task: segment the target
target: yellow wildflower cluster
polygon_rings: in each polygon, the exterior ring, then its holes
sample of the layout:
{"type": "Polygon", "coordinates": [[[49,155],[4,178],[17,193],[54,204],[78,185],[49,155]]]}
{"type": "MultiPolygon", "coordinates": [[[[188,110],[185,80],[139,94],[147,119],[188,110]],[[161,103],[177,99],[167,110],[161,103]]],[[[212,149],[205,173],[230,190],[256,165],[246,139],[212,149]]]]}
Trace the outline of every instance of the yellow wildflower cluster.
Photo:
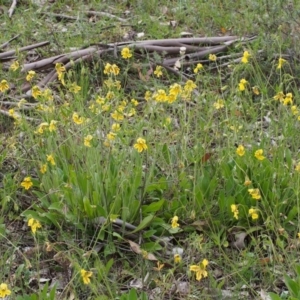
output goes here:
{"type": "Polygon", "coordinates": [[[55,120],[51,120],[50,123],[46,122],[42,122],[41,125],[40,123],[36,131],[33,132],[37,134],[42,134],[46,131],[53,132],[57,130],[57,125],[58,121],[55,120]]]}
{"type": "Polygon", "coordinates": [[[252,198],[256,200],[260,200],[261,198],[260,190],[257,188],[255,189],[251,188],[253,189],[248,189],[248,191],[252,198]]]}
{"type": "Polygon", "coordinates": [[[112,64],[108,63],[105,66],[104,70],[104,74],[112,74],[116,76],[118,75],[120,71],[119,67],[115,64],[111,65],[112,64]]]}
{"type": "Polygon", "coordinates": [[[209,262],[208,261],[207,259],[203,259],[203,261],[198,265],[192,265],[190,266],[190,270],[191,272],[195,272],[196,276],[196,280],[199,281],[203,278],[207,277],[208,276],[208,272],[206,271],[206,267],[207,267],[209,262]]]}
{"type": "Polygon", "coordinates": [[[92,277],[93,273],[91,271],[87,271],[83,269],[82,268],[80,272],[81,276],[81,277],[83,281],[83,283],[87,285],[88,283],[89,285],[91,281],[90,278],[92,277]]]}
{"type": "Polygon", "coordinates": [[[286,94],[285,94],[281,91],[280,91],[272,98],[277,101],[278,101],[284,105],[285,106],[291,105],[290,106],[291,112],[300,122],[300,113],[299,109],[297,105],[293,105],[293,94],[290,92],[286,94]]]}
{"type": "Polygon", "coordinates": [[[134,147],[139,153],[142,152],[143,152],[143,151],[148,149],[148,147],[146,143],[146,140],[142,138],[138,138],[135,144],[134,143],[134,147]]]}
{"type": "Polygon", "coordinates": [[[3,283],[1,283],[0,286],[0,298],[7,298],[5,297],[11,295],[11,292],[8,287],[7,284],[3,283]]]}
{"type": "Polygon", "coordinates": [[[61,85],[65,86],[65,82],[64,79],[66,71],[66,70],[65,66],[61,63],[57,63],[55,64],[55,68],[58,78],[58,80],[63,84],[61,85]]]}
{"type": "Polygon", "coordinates": [[[41,223],[37,220],[33,218],[30,218],[28,221],[28,226],[31,227],[31,230],[33,234],[35,234],[37,229],[38,229],[42,227],[41,223]]]}
{"type": "Polygon", "coordinates": [[[235,219],[238,219],[239,209],[238,211],[238,206],[234,204],[232,204],[231,207],[231,211],[233,214],[235,219]]]}
{"type": "Polygon", "coordinates": [[[0,92],[4,92],[8,90],[9,89],[9,85],[7,81],[8,80],[2,80],[0,83],[0,92]]]}
{"type": "Polygon", "coordinates": [[[243,56],[241,60],[242,63],[247,64],[249,61],[250,55],[248,51],[244,51],[243,56]]]}

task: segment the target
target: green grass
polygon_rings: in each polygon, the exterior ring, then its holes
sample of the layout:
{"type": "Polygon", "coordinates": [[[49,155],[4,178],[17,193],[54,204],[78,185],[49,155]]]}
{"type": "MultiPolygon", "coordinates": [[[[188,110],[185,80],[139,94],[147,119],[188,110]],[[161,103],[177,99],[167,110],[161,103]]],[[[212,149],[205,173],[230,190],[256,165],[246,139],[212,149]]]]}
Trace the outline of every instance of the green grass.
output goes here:
{"type": "MultiPolygon", "coordinates": [[[[226,1],[153,1],[139,1],[94,1],[88,5],[71,1],[60,1],[41,7],[30,4],[19,3],[11,21],[4,13],[3,22],[10,25],[2,35],[1,44],[18,34],[19,38],[10,43],[11,50],[48,39],[50,45],[34,51],[34,55],[44,58],[64,53],[99,42],[103,43],[120,42],[129,30],[145,33],[145,39],[178,38],[181,32],[191,32],[195,35],[219,36],[225,34],[241,36],[258,35],[252,42],[234,44],[227,53],[220,53],[217,57],[250,51],[249,64],[231,63],[229,67],[221,67],[223,61],[210,62],[203,60],[204,68],[196,76],[191,68],[190,76],[197,86],[198,94],[191,93],[191,101],[186,101],[181,93],[173,103],[155,101],[155,95],[159,89],[167,90],[177,82],[184,90],[185,82],[163,69],[163,77],[157,78],[153,73],[146,82],[138,73],[138,63],[144,76],[149,70],[146,58],[134,56],[127,60],[108,54],[91,62],[77,65],[65,74],[65,87],[58,81],[50,84],[53,100],[44,95],[27,101],[40,104],[36,109],[28,111],[2,103],[2,111],[12,108],[24,117],[32,117],[35,121],[0,115],[1,144],[0,159],[0,236],[2,244],[0,251],[0,282],[7,284],[13,299],[44,299],[52,289],[52,299],[111,299],[226,299],[225,292],[230,299],[259,299],[261,290],[272,294],[272,299],[299,299],[299,189],[300,177],[299,138],[299,70],[297,58],[299,3],[284,4],[279,1],[226,1]],[[107,11],[130,21],[124,26],[108,17],[86,18],[83,10],[107,11]],[[204,259],[208,259],[207,276],[198,281],[189,266],[200,265],[204,259]],[[294,103],[286,105],[273,97],[281,91],[286,95],[292,93],[294,103]],[[117,76],[103,73],[106,63],[116,64],[121,70],[117,76]],[[74,21],[58,20],[42,12],[64,14],[77,17],[74,21]],[[145,139],[148,148],[139,153],[134,146],[139,138],[145,139]],[[41,223],[34,235],[27,223],[33,219],[41,223]],[[93,273],[88,284],[83,284],[82,269],[93,273]],[[33,185],[27,190],[20,184],[29,176],[33,185]],[[248,189],[258,189],[260,200],[252,198],[248,189]],[[118,109],[124,120],[113,120],[112,115],[118,109]],[[280,56],[287,58],[282,68],[276,68],[280,56]],[[178,216],[179,227],[171,228],[173,216],[178,216]],[[239,90],[240,79],[248,80],[244,91],[239,90]],[[264,160],[257,159],[254,152],[263,149],[264,160]],[[238,219],[234,218],[231,207],[234,203],[238,209],[238,219]],[[109,79],[113,82],[120,81],[120,88],[104,83],[109,79]],[[255,209],[259,219],[252,219],[248,209],[255,209]],[[239,145],[244,146],[245,154],[240,156],[236,153],[239,145]],[[218,110],[214,105],[220,98],[225,105],[218,110]],[[69,89],[73,83],[81,87],[77,93],[69,89]],[[89,135],[93,137],[88,148],[83,142],[89,135]],[[147,102],[143,96],[149,90],[153,97],[147,102]],[[53,131],[42,122],[49,123],[56,121],[53,131]],[[182,260],[176,264],[173,256],[178,252],[182,260]],[[113,123],[121,124],[119,130],[112,128],[113,123]],[[175,20],[176,27],[165,25],[175,20]],[[254,87],[258,87],[259,95],[253,92],[254,87]],[[159,271],[158,262],[164,265],[159,271]],[[75,123],[74,113],[79,115],[75,123]]],[[[8,96],[19,97],[26,74],[8,69],[11,62],[4,62],[0,74],[0,81],[5,79],[13,88],[8,96]]],[[[21,66],[30,59],[25,51],[15,55],[21,66]]],[[[29,84],[33,86],[46,75],[39,71],[29,84]]],[[[10,101],[5,91],[1,96],[3,101],[10,101]]]]}

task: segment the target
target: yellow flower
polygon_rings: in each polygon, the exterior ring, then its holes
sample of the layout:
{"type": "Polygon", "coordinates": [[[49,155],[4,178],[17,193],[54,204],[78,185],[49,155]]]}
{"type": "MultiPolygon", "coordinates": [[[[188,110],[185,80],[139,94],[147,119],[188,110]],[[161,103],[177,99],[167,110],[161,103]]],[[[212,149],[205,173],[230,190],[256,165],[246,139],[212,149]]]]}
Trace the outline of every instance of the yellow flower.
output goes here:
{"type": "Polygon", "coordinates": [[[116,136],[116,133],[110,132],[107,134],[107,139],[111,141],[114,140],[115,140],[116,136]]]}
{"type": "Polygon", "coordinates": [[[143,151],[148,149],[148,147],[146,143],[146,140],[142,138],[138,138],[136,144],[135,142],[134,147],[139,153],[143,151]]]}
{"type": "Polygon", "coordinates": [[[245,152],[245,149],[243,145],[239,145],[236,150],[237,155],[242,156],[240,157],[244,156],[245,152]]]}
{"type": "Polygon", "coordinates": [[[3,283],[1,283],[0,286],[0,298],[5,298],[5,297],[10,295],[11,293],[11,292],[8,288],[7,284],[3,283]]]}
{"type": "Polygon", "coordinates": [[[104,74],[110,74],[111,73],[111,69],[112,65],[109,63],[108,62],[105,66],[104,71],[103,70],[104,74]]]}
{"type": "Polygon", "coordinates": [[[0,83],[0,92],[4,92],[9,89],[9,85],[7,81],[8,80],[2,80],[0,83]]]}
{"type": "Polygon", "coordinates": [[[191,99],[191,92],[189,91],[184,90],[182,94],[181,95],[182,99],[185,101],[190,101],[191,99]]]}
{"type": "Polygon", "coordinates": [[[231,207],[231,211],[234,215],[234,218],[238,220],[238,216],[239,212],[238,210],[238,206],[234,204],[232,204],[231,207]]]}
{"type": "Polygon", "coordinates": [[[177,97],[175,94],[171,94],[171,93],[167,96],[168,100],[168,104],[169,102],[170,104],[176,101],[177,97]]]}
{"type": "Polygon", "coordinates": [[[259,218],[258,212],[257,209],[252,208],[248,210],[250,211],[247,213],[251,216],[252,220],[255,220],[259,218]]]}
{"type": "Polygon", "coordinates": [[[31,182],[31,178],[32,177],[28,176],[24,178],[21,184],[21,185],[25,190],[29,190],[33,185],[32,180],[31,182]]]}
{"type": "Polygon", "coordinates": [[[30,70],[27,74],[26,79],[27,81],[31,81],[36,74],[36,72],[32,70],[30,70]]]}
{"type": "Polygon", "coordinates": [[[161,264],[158,260],[157,263],[157,267],[152,268],[156,271],[161,271],[161,270],[164,266],[164,264],[161,264]]]}
{"type": "Polygon", "coordinates": [[[242,63],[247,64],[250,57],[250,55],[248,51],[244,51],[243,56],[241,60],[242,63]]]}
{"type": "Polygon", "coordinates": [[[19,69],[19,62],[18,61],[14,61],[10,66],[10,69],[13,71],[15,71],[19,69]]]}
{"type": "Polygon", "coordinates": [[[127,115],[126,113],[126,116],[131,117],[135,115],[136,113],[136,112],[135,108],[131,108],[128,113],[127,115]]]}
{"type": "Polygon", "coordinates": [[[246,84],[248,83],[247,80],[243,79],[241,79],[239,83],[239,89],[240,91],[244,91],[245,89],[246,84]]]}
{"type": "Polygon", "coordinates": [[[124,119],[124,115],[120,112],[117,110],[115,110],[112,114],[111,112],[111,117],[116,121],[122,121],[124,119]]]}
{"type": "Polygon", "coordinates": [[[285,97],[284,93],[281,91],[277,93],[273,98],[275,100],[280,100],[278,101],[283,102],[285,97]]]}
{"type": "Polygon", "coordinates": [[[260,93],[259,88],[257,86],[253,86],[255,87],[252,87],[252,92],[256,95],[258,96],[260,93]]]}
{"type": "Polygon", "coordinates": [[[213,103],[214,108],[218,109],[218,110],[224,107],[224,100],[222,99],[218,99],[217,101],[213,103]]]}
{"type": "Polygon", "coordinates": [[[186,92],[192,92],[196,87],[197,89],[197,85],[191,80],[187,80],[185,84],[184,89],[186,92]]]}
{"type": "Polygon", "coordinates": [[[278,60],[278,62],[277,69],[281,69],[283,65],[286,61],[286,60],[280,57],[278,60]]]}
{"type": "Polygon", "coordinates": [[[49,130],[50,132],[55,131],[56,131],[57,128],[56,127],[57,121],[53,120],[50,121],[49,130]]]}
{"type": "Polygon", "coordinates": [[[35,100],[38,96],[42,95],[42,93],[39,87],[37,86],[33,86],[31,92],[32,90],[32,95],[34,98],[35,100]]]}
{"type": "Polygon", "coordinates": [[[120,70],[118,66],[115,64],[114,63],[111,67],[111,73],[115,75],[115,76],[119,74],[120,70]]]}
{"type": "Polygon", "coordinates": [[[84,137],[84,146],[89,147],[91,147],[91,142],[93,138],[93,136],[91,135],[86,135],[88,136],[84,137]]]}
{"type": "Polygon", "coordinates": [[[216,55],[214,54],[209,54],[209,60],[212,61],[216,61],[217,59],[216,55]]]}
{"type": "Polygon", "coordinates": [[[46,122],[42,122],[38,127],[37,131],[34,133],[37,133],[42,134],[44,131],[45,130],[48,128],[49,124],[46,122]]]}
{"type": "Polygon", "coordinates": [[[84,284],[89,284],[90,282],[90,278],[92,277],[93,273],[91,271],[87,271],[83,269],[81,269],[80,273],[84,284]]]}
{"type": "Polygon", "coordinates": [[[105,97],[106,100],[109,100],[113,99],[115,95],[114,92],[111,91],[107,92],[107,93],[105,97]]]}
{"type": "Polygon", "coordinates": [[[69,91],[75,94],[77,94],[81,89],[80,85],[79,87],[75,82],[71,84],[69,88],[69,91]]]}
{"type": "Polygon", "coordinates": [[[203,65],[200,63],[198,63],[194,69],[194,73],[196,74],[201,70],[203,69],[203,65]]]}
{"type": "Polygon", "coordinates": [[[139,102],[137,100],[133,99],[131,99],[131,103],[135,106],[138,106],[139,104],[139,102]]]}
{"type": "Polygon", "coordinates": [[[297,234],[297,235],[300,240],[300,232],[298,233],[297,234]]]}
{"type": "Polygon", "coordinates": [[[119,81],[115,81],[115,86],[117,89],[118,90],[122,89],[121,88],[121,82],[119,81]]]}
{"type": "Polygon", "coordinates": [[[296,105],[292,105],[294,106],[291,106],[291,111],[293,115],[298,115],[299,113],[299,111],[296,105]]]}
{"type": "Polygon", "coordinates": [[[58,79],[62,84],[64,87],[66,85],[64,79],[65,73],[63,72],[59,73],[57,73],[58,75],[58,79]]]}
{"type": "Polygon", "coordinates": [[[103,105],[105,102],[105,98],[98,96],[95,101],[97,101],[95,102],[101,105],[103,105]]]}
{"type": "Polygon", "coordinates": [[[300,173],[300,161],[295,167],[295,171],[296,171],[300,173]]]}
{"type": "Polygon", "coordinates": [[[174,216],[171,220],[171,226],[172,228],[176,228],[180,226],[178,223],[179,218],[177,217],[179,216],[174,216]]]}
{"type": "Polygon", "coordinates": [[[156,101],[159,102],[164,102],[168,101],[168,97],[165,90],[161,89],[160,89],[153,95],[155,96],[153,96],[156,101]]]}
{"type": "Polygon", "coordinates": [[[259,189],[248,189],[249,194],[250,194],[253,199],[260,200],[261,198],[260,192],[259,189]]]}
{"type": "Polygon", "coordinates": [[[9,116],[13,118],[17,118],[17,114],[16,116],[14,109],[9,109],[8,112],[9,116]]]}
{"type": "Polygon", "coordinates": [[[263,155],[263,151],[264,150],[260,149],[256,151],[255,152],[254,156],[259,160],[261,160],[261,161],[265,159],[265,157],[263,155]]]}
{"type": "Polygon", "coordinates": [[[181,86],[177,83],[174,83],[174,84],[170,86],[169,93],[169,94],[173,94],[173,95],[177,96],[181,94],[182,90],[181,86]]]}
{"type": "Polygon", "coordinates": [[[39,221],[34,219],[35,218],[30,218],[28,221],[28,226],[31,227],[31,231],[32,231],[34,235],[36,232],[36,230],[42,227],[40,222],[39,221]]]}
{"type": "Polygon", "coordinates": [[[150,91],[146,91],[144,97],[145,100],[148,101],[151,99],[151,92],[150,91]]]}
{"type": "Polygon", "coordinates": [[[122,58],[127,59],[133,56],[132,55],[132,54],[129,48],[128,47],[124,47],[126,48],[123,48],[121,52],[122,58]]]}
{"type": "Polygon", "coordinates": [[[53,101],[54,97],[53,99],[52,91],[48,88],[44,90],[42,94],[42,96],[48,100],[49,101],[53,101]]]}
{"type": "Polygon", "coordinates": [[[117,132],[119,131],[121,127],[120,128],[120,124],[116,123],[113,123],[111,127],[112,131],[117,132]]]}
{"type": "Polygon", "coordinates": [[[74,112],[72,116],[73,122],[78,125],[82,124],[84,122],[84,118],[83,117],[79,117],[78,113],[76,112],[74,112]]]}
{"type": "Polygon", "coordinates": [[[26,102],[27,104],[27,102],[23,97],[20,101],[19,99],[18,105],[17,103],[18,108],[22,108],[23,107],[26,102]]]}
{"type": "Polygon", "coordinates": [[[56,165],[54,158],[52,154],[48,155],[46,155],[48,163],[49,161],[50,163],[50,164],[54,166],[55,165],[56,165]]]}
{"type": "Polygon", "coordinates": [[[204,259],[200,265],[194,265],[190,266],[190,271],[195,272],[196,274],[196,280],[199,281],[204,277],[204,278],[208,276],[208,271],[207,273],[206,268],[208,264],[208,260],[206,259],[204,259]]]}
{"type": "Polygon", "coordinates": [[[45,174],[47,170],[47,164],[43,164],[40,168],[40,172],[43,174],[45,174]]]}
{"type": "Polygon", "coordinates": [[[157,67],[156,65],[156,68],[154,72],[154,76],[155,74],[157,78],[158,76],[158,78],[163,75],[162,70],[162,66],[158,65],[157,67]]]}
{"type": "Polygon", "coordinates": [[[292,100],[293,96],[292,93],[287,93],[283,101],[283,105],[285,105],[285,106],[289,104],[293,104],[293,98],[292,100]]]}
{"type": "Polygon", "coordinates": [[[181,262],[182,258],[180,255],[181,254],[176,253],[175,255],[174,253],[174,260],[175,264],[177,264],[181,262]]]}
{"type": "Polygon", "coordinates": [[[57,63],[56,62],[55,67],[57,74],[61,74],[66,71],[66,70],[63,64],[61,63],[57,63]]]}
{"type": "Polygon", "coordinates": [[[250,186],[252,183],[248,176],[246,176],[244,184],[244,186],[250,186]]]}

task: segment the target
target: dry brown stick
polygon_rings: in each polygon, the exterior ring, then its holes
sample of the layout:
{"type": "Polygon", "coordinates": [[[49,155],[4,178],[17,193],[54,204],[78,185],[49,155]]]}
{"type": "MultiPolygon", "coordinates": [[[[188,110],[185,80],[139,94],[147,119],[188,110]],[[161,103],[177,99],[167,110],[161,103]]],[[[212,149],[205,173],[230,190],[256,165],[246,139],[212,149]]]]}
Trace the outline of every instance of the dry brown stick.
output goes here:
{"type": "Polygon", "coordinates": [[[0,49],[2,49],[6,47],[8,45],[9,45],[10,42],[16,39],[21,35],[19,34],[15,36],[8,41],[4,43],[1,45],[0,44],[0,49]]]}
{"type": "Polygon", "coordinates": [[[147,45],[168,46],[177,46],[182,43],[185,44],[210,44],[214,45],[230,41],[237,40],[240,38],[237,36],[225,36],[221,37],[201,37],[189,38],[167,39],[150,40],[140,41],[130,41],[126,42],[114,43],[106,44],[112,47],[115,45],[119,47],[126,45],[129,47],[131,44],[133,48],[136,45],[147,45]]]}
{"type": "Polygon", "coordinates": [[[129,20],[121,18],[109,13],[105,12],[88,11],[87,11],[84,13],[86,13],[88,17],[95,15],[100,16],[105,16],[107,17],[116,19],[121,22],[126,22],[129,20]]]}
{"type": "MultiPolygon", "coordinates": [[[[19,118],[24,118],[29,121],[37,121],[37,119],[25,116],[21,116],[20,114],[16,113],[14,114],[19,118]]],[[[13,118],[12,114],[11,116],[10,113],[8,111],[1,109],[0,108],[0,113],[11,118],[13,118]]]]}
{"type": "Polygon", "coordinates": [[[95,47],[90,47],[88,48],[74,51],[69,53],[63,54],[48,58],[35,62],[27,64],[24,65],[22,69],[23,72],[26,72],[30,70],[34,70],[43,68],[43,69],[47,68],[52,65],[59,62],[64,63],[68,62],[72,59],[77,59],[78,57],[93,53],[95,53],[98,49],[95,47]]]}
{"type": "MultiPolygon", "coordinates": [[[[113,51],[113,49],[103,49],[95,52],[90,53],[79,57],[74,60],[70,61],[64,65],[66,71],[68,70],[76,64],[84,61],[88,61],[91,60],[94,55],[99,55],[99,57],[102,53],[109,52],[113,51]]],[[[54,69],[42,80],[36,85],[42,88],[46,86],[52,82],[54,82],[55,81],[57,77],[57,73],[55,69],[54,69]]],[[[61,61],[60,59],[56,61],[53,61],[53,65],[54,64],[61,61]]],[[[27,94],[31,93],[27,91],[27,94]]]]}
{"type": "Polygon", "coordinates": [[[17,4],[17,0],[13,0],[11,6],[8,11],[9,17],[10,18],[11,18],[13,14],[17,4]]]}
{"type": "MultiPolygon", "coordinates": [[[[194,58],[198,58],[196,59],[202,58],[208,55],[209,54],[213,54],[226,50],[230,44],[225,45],[212,47],[209,49],[187,55],[186,56],[191,59],[194,58]]],[[[179,58],[177,57],[178,58],[174,58],[166,59],[163,61],[163,65],[173,66],[179,58]]],[[[233,40],[232,42],[234,42],[233,40]]]]}
{"type": "Polygon", "coordinates": [[[148,51],[162,52],[166,52],[169,54],[180,53],[180,49],[181,47],[185,47],[187,53],[191,53],[197,50],[199,51],[200,50],[208,49],[208,47],[201,47],[201,48],[193,46],[186,45],[184,46],[175,46],[167,47],[151,45],[136,45],[135,44],[134,49],[142,49],[148,51]]]}
{"type": "Polygon", "coordinates": [[[49,41],[44,41],[46,42],[42,42],[35,44],[23,47],[22,47],[16,51],[17,50],[12,50],[1,53],[0,54],[0,59],[5,58],[9,56],[14,55],[17,51],[20,52],[29,50],[34,49],[40,47],[42,47],[49,44],[49,41]]]}

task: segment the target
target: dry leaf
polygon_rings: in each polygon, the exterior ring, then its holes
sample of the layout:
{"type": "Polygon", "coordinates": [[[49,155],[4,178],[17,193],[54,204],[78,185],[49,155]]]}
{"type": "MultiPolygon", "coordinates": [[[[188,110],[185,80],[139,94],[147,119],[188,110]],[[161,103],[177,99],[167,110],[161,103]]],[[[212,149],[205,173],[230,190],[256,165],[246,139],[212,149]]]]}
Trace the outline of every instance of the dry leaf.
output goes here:
{"type": "Polygon", "coordinates": [[[242,249],[246,248],[245,241],[245,237],[246,239],[247,233],[245,232],[241,232],[236,234],[235,235],[235,239],[237,239],[233,242],[231,244],[232,247],[238,249],[238,250],[242,250],[242,249]]]}
{"type": "Polygon", "coordinates": [[[134,241],[127,240],[130,245],[131,250],[134,252],[138,254],[142,254],[142,251],[140,247],[137,243],[133,242],[134,241]]]}

